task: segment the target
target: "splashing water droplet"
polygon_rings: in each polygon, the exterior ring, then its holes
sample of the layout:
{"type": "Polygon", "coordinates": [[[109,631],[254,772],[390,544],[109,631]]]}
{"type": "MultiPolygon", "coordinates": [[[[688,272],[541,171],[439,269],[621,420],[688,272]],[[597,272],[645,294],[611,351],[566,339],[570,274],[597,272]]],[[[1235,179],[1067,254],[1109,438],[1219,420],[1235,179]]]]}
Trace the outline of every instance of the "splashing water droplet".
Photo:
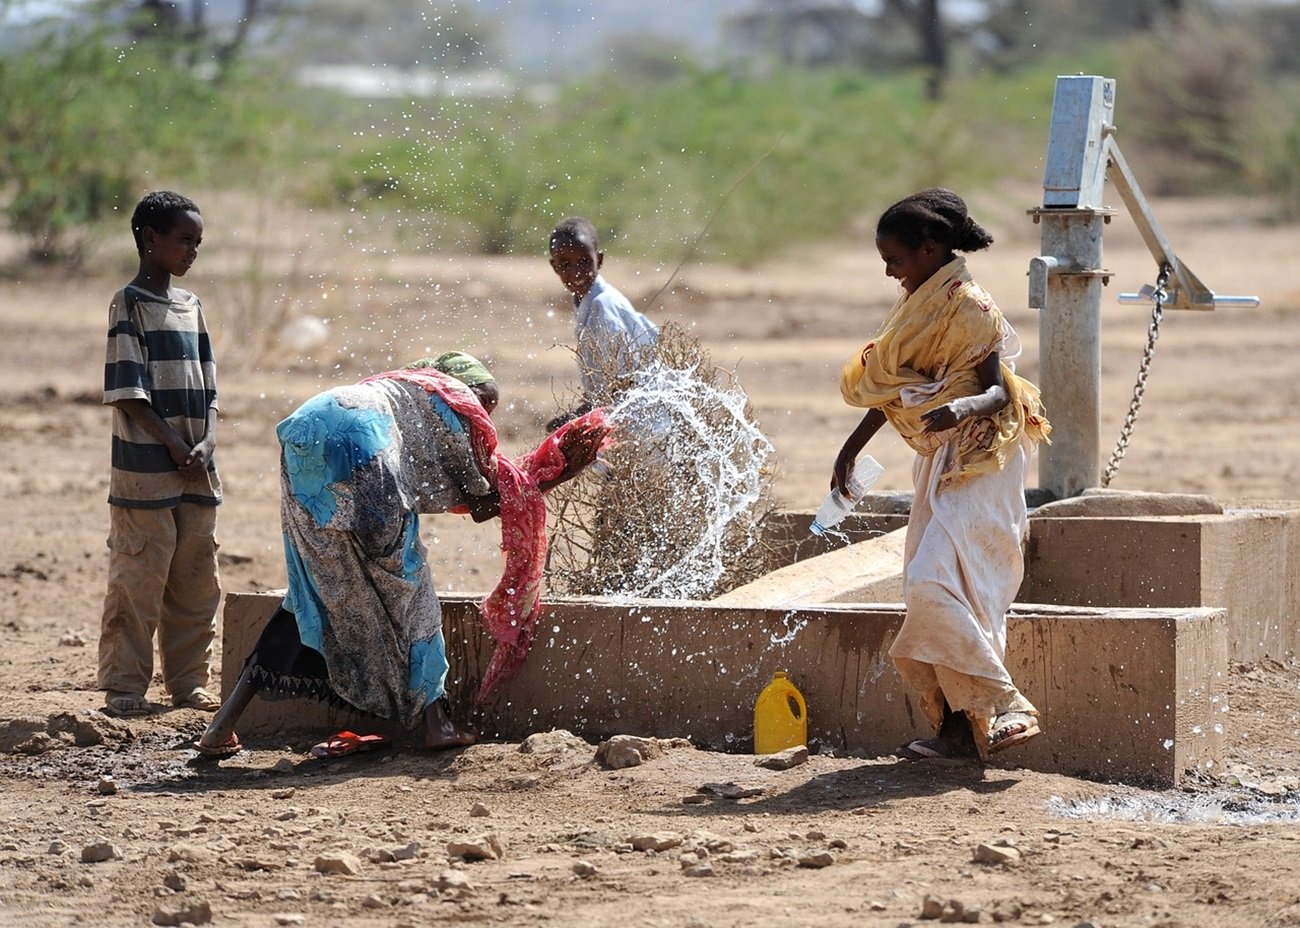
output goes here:
{"type": "Polygon", "coordinates": [[[730,561],[756,543],[756,537],[736,539],[728,529],[758,502],[763,488],[762,468],[775,448],[746,414],[747,394],[734,380],[722,388],[702,380],[693,368],[677,369],[654,365],[638,373],[634,384],[610,410],[609,419],[618,427],[636,431],[645,457],[681,490],[681,504],[697,515],[691,527],[694,538],[655,550],[642,550],[637,568],[624,575],[638,579],[628,588],[606,590],[609,597],[692,599],[711,593],[730,561]]]}

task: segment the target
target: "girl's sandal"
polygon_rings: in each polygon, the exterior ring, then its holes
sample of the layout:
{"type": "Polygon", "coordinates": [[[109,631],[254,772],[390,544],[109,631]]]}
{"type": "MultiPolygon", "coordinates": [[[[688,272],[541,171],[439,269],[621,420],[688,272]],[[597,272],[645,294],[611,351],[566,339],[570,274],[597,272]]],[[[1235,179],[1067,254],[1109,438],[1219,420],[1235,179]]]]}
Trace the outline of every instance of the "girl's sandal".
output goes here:
{"type": "Polygon", "coordinates": [[[1042,733],[1035,717],[1025,712],[1014,711],[1000,714],[994,718],[990,726],[986,751],[990,755],[1024,743],[1042,733]]]}
{"type": "Polygon", "coordinates": [[[928,739],[915,739],[902,746],[898,751],[899,756],[909,760],[932,760],[953,763],[965,763],[977,761],[979,756],[972,745],[968,746],[946,738],[937,737],[928,739]]]}

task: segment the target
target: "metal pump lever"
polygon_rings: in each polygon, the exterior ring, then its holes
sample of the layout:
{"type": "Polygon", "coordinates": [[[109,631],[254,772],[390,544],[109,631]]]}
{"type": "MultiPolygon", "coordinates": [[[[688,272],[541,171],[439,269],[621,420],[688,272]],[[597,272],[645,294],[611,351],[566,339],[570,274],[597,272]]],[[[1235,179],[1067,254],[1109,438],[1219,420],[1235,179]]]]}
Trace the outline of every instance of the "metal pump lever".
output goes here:
{"type": "MultiPolygon", "coordinates": [[[[1221,296],[1208,289],[1177,256],[1152,212],[1115,140],[1113,125],[1103,125],[1104,149],[1107,165],[1106,175],[1121,196],[1145,243],[1159,265],[1171,268],[1171,280],[1166,308],[1174,309],[1212,310],[1218,306],[1255,307],[1261,302],[1257,296],[1221,296]]],[[[1120,293],[1120,303],[1149,303],[1154,297],[1155,289],[1147,285],[1138,293],[1120,293]]]]}

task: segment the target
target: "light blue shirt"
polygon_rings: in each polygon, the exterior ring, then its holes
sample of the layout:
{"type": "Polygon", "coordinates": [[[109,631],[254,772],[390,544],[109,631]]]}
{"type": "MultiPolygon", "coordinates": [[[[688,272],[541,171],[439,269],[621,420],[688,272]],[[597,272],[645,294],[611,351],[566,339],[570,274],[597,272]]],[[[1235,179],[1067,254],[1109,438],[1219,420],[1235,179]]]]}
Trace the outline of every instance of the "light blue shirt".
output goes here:
{"type": "Polygon", "coordinates": [[[627,374],[640,365],[642,353],[655,346],[659,329],[646,317],[635,309],[622,293],[597,276],[588,292],[576,305],[575,333],[582,388],[589,402],[599,403],[608,399],[608,373],[627,374]],[[615,358],[614,366],[609,364],[608,358],[615,358]]]}

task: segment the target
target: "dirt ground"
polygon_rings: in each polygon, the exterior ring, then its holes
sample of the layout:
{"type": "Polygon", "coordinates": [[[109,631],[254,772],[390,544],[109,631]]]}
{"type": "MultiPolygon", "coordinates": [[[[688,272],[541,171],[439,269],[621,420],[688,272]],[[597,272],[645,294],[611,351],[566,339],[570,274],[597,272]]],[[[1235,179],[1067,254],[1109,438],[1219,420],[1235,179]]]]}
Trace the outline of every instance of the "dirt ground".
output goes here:
{"type": "MultiPolygon", "coordinates": [[[[755,767],[754,758],[673,747],[641,766],[610,771],[593,762],[595,747],[551,734],[538,744],[485,744],[432,756],[409,746],[325,761],[307,751],[325,732],[292,731],[219,763],[185,750],[206,719],[161,703],[148,719],[112,720],[97,712],[96,644],[106,565],[108,414],[99,401],[108,297],[134,270],[129,250],[109,241],[99,271],[84,277],[13,275],[0,280],[0,666],[0,924],[422,925],[431,923],[680,926],[898,926],[943,921],[1073,926],[1300,926],[1300,668],[1291,662],[1232,668],[1225,767],[1167,793],[1025,771],[822,756],[783,772],[755,767]]],[[[205,248],[187,283],[202,296],[218,340],[222,404],[217,454],[228,498],[219,515],[226,591],[282,587],[275,422],[315,391],[449,347],[467,348],[493,365],[504,395],[497,417],[507,451],[528,449],[573,382],[570,313],[541,254],[491,259],[414,253],[382,224],[303,212],[271,227],[231,198],[208,197],[205,248]],[[282,311],[328,319],[326,341],[306,350],[267,337],[282,311]]],[[[1210,494],[1225,501],[1296,498],[1300,469],[1300,281],[1285,272],[1300,249],[1300,227],[1269,225],[1256,203],[1167,201],[1157,207],[1170,239],[1201,278],[1220,292],[1260,294],[1261,308],[1167,314],[1134,438],[1115,487],[1210,494]]],[[[734,368],[778,454],[777,495],[786,506],[809,508],[822,498],[834,452],[858,418],[837,396],[839,364],[871,334],[895,292],[866,236],[757,268],[688,266],[650,315],[687,324],[723,367],[734,368]]],[[[1106,266],[1115,271],[1104,308],[1102,442],[1117,436],[1147,333],[1148,311],[1112,299],[1153,279],[1154,265],[1123,216],[1106,231],[1106,266]]],[[[1019,329],[1027,348],[1021,371],[1037,376],[1037,316],[1024,307],[1027,260],[1038,251],[1030,189],[974,202],[999,242],[970,264],[1019,329]]],[[[424,522],[435,575],[444,590],[486,590],[500,565],[495,528],[444,515],[424,522]]],[[[643,304],[672,268],[628,261],[610,248],[606,276],[643,304]]],[[[908,489],[910,451],[884,432],[870,448],[887,469],[878,489],[908,489]]],[[[0,240],[0,261],[16,262],[16,243],[0,240]]]]}

